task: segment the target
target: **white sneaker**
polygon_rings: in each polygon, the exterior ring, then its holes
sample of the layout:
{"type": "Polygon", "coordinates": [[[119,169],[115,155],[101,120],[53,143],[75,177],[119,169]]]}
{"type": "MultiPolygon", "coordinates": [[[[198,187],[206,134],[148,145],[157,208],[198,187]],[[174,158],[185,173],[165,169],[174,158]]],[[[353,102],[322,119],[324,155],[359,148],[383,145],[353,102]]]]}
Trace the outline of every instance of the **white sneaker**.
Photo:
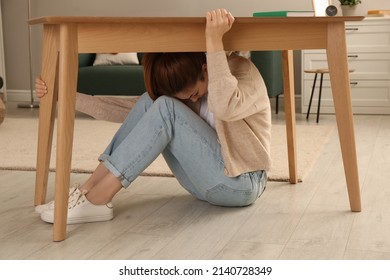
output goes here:
{"type": "MultiPolygon", "coordinates": [[[[38,204],[35,208],[35,212],[39,214],[40,214],[44,211],[53,208],[54,210],[54,200],[45,204],[39,205],[38,204]]],[[[75,190],[75,189],[79,187],[78,183],[77,185],[76,183],[75,186],[70,188],[69,191],[69,196],[70,198],[72,194],[75,190]]]]}
{"type": "MultiPolygon", "coordinates": [[[[82,193],[77,187],[69,197],[68,208],[67,224],[74,224],[79,223],[94,222],[107,221],[113,219],[113,207],[111,202],[107,204],[103,205],[95,205],[88,201],[84,193],[82,193]]],[[[44,210],[41,214],[41,219],[46,222],[50,223],[54,223],[54,203],[48,209],[44,210]]]]}

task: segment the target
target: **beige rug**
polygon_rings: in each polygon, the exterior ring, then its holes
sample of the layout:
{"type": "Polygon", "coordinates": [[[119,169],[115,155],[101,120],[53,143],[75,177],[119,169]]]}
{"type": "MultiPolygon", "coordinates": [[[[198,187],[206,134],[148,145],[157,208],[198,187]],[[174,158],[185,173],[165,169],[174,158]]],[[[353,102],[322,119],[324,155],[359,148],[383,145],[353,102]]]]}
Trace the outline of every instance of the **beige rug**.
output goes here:
{"type": "MultiPolygon", "coordinates": [[[[35,170],[38,124],[38,120],[34,118],[29,119],[23,118],[9,118],[8,116],[0,126],[0,170],[35,170]]],[[[97,158],[107,145],[118,128],[119,124],[103,121],[87,119],[77,119],[75,124],[73,156],[72,159],[72,172],[89,173],[93,171],[97,164],[97,158]]],[[[308,172],[322,151],[324,146],[333,130],[333,127],[318,125],[303,125],[297,127],[298,165],[298,177],[300,182],[308,172]]],[[[269,180],[276,181],[288,181],[288,166],[285,125],[274,125],[272,131],[272,151],[273,167],[269,174],[269,180]]],[[[173,176],[161,155],[150,167],[146,169],[142,175],[153,176],[173,176]]],[[[52,156],[50,169],[55,171],[55,154],[56,132],[54,134],[52,156]]]]}

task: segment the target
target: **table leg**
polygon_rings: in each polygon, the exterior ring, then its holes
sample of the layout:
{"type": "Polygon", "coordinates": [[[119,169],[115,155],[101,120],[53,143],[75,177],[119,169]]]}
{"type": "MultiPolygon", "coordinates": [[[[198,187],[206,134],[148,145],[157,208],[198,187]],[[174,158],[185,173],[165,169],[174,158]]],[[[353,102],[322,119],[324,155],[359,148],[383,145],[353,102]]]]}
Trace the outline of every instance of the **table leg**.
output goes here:
{"type": "Polygon", "coordinates": [[[330,78],[334,103],[340,143],[348,192],[351,211],[357,212],[361,212],[361,203],[359,181],[358,168],[355,141],[352,104],[350,90],[349,72],[348,68],[347,53],[345,34],[345,27],[343,23],[333,23],[328,25],[328,39],[327,54],[330,78]]]}
{"type": "Polygon", "coordinates": [[[39,205],[45,203],[49,168],[52,144],[53,132],[57,99],[58,95],[56,80],[58,73],[58,27],[53,25],[54,26],[44,26],[44,33],[42,59],[42,69],[41,78],[45,81],[48,88],[48,92],[40,101],[38,139],[36,172],[35,195],[35,205],[39,205]]]}
{"type": "Polygon", "coordinates": [[[78,51],[77,30],[77,25],[73,24],[62,24],[60,27],[60,42],[59,46],[60,50],[59,59],[59,83],[58,106],[58,123],[56,169],[55,207],[54,214],[54,222],[53,231],[54,241],[63,241],[66,237],[67,213],[68,197],[70,181],[71,161],[72,155],[73,137],[75,113],[75,107],[77,84],[78,51]]]}
{"type": "Polygon", "coordinates": [[[282,53],[283,73],[284,93],[285,112],[286,118],[287,150],[288,148],[289,173],[290,183],[295,185],[298,181],[297,172],[297,161],[296,138],[296,123],[295,106],[294,83],[293,55],[293,50],[283,50],[282,53]]]}

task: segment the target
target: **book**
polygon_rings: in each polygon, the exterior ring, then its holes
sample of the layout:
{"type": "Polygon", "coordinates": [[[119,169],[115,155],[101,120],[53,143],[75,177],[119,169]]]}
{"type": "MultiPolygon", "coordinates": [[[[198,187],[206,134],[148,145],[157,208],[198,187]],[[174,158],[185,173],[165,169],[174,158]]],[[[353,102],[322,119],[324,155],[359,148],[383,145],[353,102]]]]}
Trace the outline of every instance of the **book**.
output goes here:
{"type": "Polygon", "coordinates": [[[368,16],[390,16],[390,10],[370,10],[367,12],[368,16]]]}
{"type": "Polygon", "coordinates": [[[302,11],[304,10],[299,11],[293,10],[289,10],[291,11],[277,11],[261,12],[257,12],[253,13],[253,16],[256,17],[298,17],[313,16],[315,15],[314,11],[302,11]]]}

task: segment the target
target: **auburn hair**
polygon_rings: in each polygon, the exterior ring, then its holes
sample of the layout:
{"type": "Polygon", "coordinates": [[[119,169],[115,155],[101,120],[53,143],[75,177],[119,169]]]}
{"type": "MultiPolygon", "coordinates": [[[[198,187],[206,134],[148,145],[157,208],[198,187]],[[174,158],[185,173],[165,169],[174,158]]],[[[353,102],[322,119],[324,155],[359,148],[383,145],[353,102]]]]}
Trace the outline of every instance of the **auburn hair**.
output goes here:
{"type": "Polygon", "coordinates": [[[166,95],[169,96],[173,96],[191,86],[194,86],[198,80],[204,80],[203,71],[203,65],[206,64],[206,57],[205,53],[196,52],[182,53],[145,53],[142,59],[142,63],[144,70],[144,78],[146,90],[151,98],[155,100],[160,96],[166,95]]]}

